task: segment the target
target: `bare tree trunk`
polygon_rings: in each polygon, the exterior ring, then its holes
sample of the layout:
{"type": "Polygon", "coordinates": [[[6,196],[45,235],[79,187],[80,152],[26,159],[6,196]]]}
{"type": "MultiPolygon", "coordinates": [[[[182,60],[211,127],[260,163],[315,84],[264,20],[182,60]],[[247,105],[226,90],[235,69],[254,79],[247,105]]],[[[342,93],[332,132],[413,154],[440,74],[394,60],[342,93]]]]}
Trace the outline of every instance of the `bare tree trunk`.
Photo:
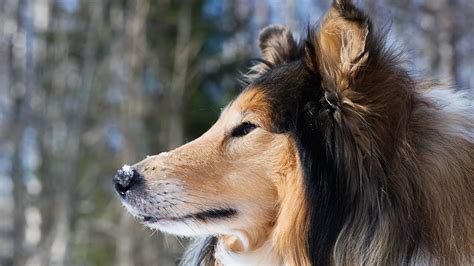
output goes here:
{"type": "Polygon", "coordinates": [[[252,50],[251,50],[253,54],[259,54],[258,43],[257,39],[253,36],[258,36],[259,33],[262,29],[270,24],[270,10],[269,3],[266,1],[253,1],[253,15],[255,18],[255,27],[256,31],[252,33],[252,37],[249,39],[253,42],[252,45],[252,50]]]}
{"type": "Polygon", "coordinates": [[[297,31],[298,29],[297,17],[298,17],[295,0],[287,0],[286,3],[286,8],[282,8],[283,14],[284,19],[285,17],[285,25],[292,31],[297,31]]]}
{"type": "Polygon", "coordinates": [[[454,13],[458,5],[456,0],[433,0],[426,1],[422,7],[423,13],[423,19],[422,27],[425,37],[424,48],[423,50],[427,57],[431,72],[431,75],[435,75],[444,81],[448,81],[454,85],[460,85],[459,75],[457,67],[459,62],[456,47],[458,39],[457,33],[456,17],[454,13]]]}
{"type": "Polygon", "coordinates": [[[446,0],[443,7],[439,11],[440,18],[441,24],[441,28],[438,34],[439,49],[438,51],[440,59],[440,75],[442,79],[450,81],[454,85],[459,85],[458,72],[457,70],[458,62],[456,47],[457,38],[456,33],[457,32],[455,20],[456,17],[454,12],[457,6],[457,0],[446,0]]]}
{"type": "Polygon", "coordinates": [[[439,76],[439,66],[440,62],[439,51],[439,44],[435,41],[437,37],[438,32],[436,22],[436,13],[440,4],[438,0],[434,1],[425,1],[422,7],[423,14],[421,14],[423,23],[421,23],[421,27],[423,34],[423,52],[424,56],[427,60],[427,64],[429,67],[429,76],[439,76]]]}
{"type": "Polygon", "coordinates": [[[50,251],[50,258],[51,264],[58,265],[68,265],[69,249],[73,235],[74,220],[74,216],[76,208],[76,188],[78,172],[78,162],[81,148],[82,135],[84,131],[84,124],[88,108],[94,74],[97,64],[95,56],[97,43],[97,30],[100,29],[102,22],[101,11],[102,13],[102,2],[94,2],[89,5],[91,17],[87,29],[87,33],[84,54],[84,59],[79,87],[76,91],[80,92],[77,100],[79,108],[75,114],[74,119],[69,120],[66,149],[65,151],[66,162],[62,167],[59,174],[58,179],[60,186],[57,187],[57,196],[56,200],[57,204],[56,211],[57,215],[53,227],[55,229],[50,251]]]}
{"type": "MultiPolygon", "coordinates": [[[[21,155],[22,141],[24,129],[24,125],[19,123],[20,119],[19,118],[20,115],[13,116],[13,124],[18,123],[16,126],[14,126],[13,134],[14,151],[12,159],[12,163],[11,176],[13,180],[13,220],[14,230],[13,261],[14,265],[23,265],[25,261],[24,250],[25,220],[25,190],[23,180],[23,172],[21,164],[21,155]]],[[[21,113],[21,108],[22,102],[20,101],[16,101],[14,110],[17,114],[21,113]]]]}
{"type": "MultiPolygon", "coordinates": [[[[10,1],[0,1],[0,35],[3,41],[7,45],[0,45],[0,57],[5,59],[0,65],[0,93],[3,95],[11,95],[13,75],[14,71],[12,62],[13,54],[12,55],[13,49],[12,37],[5,29],[5,21],[10,19],[8,15],[12,13],[9,9],[10,5],[10,1]]],[[[15,240],[15,234],[13,222],[13,211],[11,201],[15,204],[12,196],[0,204],[0,215],[5,218],[0,221],[0,265],[9,265],[13,263],[12,252],[14,248],[15,240]]],[[[12,125],[14,120],[12,112],[9,121],[5,124],[0,124],[0,141],[0,145],[4,142],[11,142],[12,129],[10,125],[12,125]]],[[[12,173],[10,177],[13,179],[12,173]]]]}
{"type": "Polygon", "coordinates": [[[170,149],[180,146],[183,142],[184,138],[183,129],[183,115],[182,111],[183,107],[184,93],[186,89],[189,63],[190,61],[191,37],[191,4],[181,6],[179,13],[178,24],[177,28],[178,30],[177,34],[172,77],[171,80],[171,84],[169,94],[170,112],[168,146],[170,149]]]}
{"type": "MultiPolygon", "coordinates": [[[[57,215],[55,211],[58,203],[56,199],[56,187],[58,176],[56,171],[55,173],[56,162],[52,148],[52,133],[51,127],[54,120],[51,117],[51,106],[54,106],[56,100],[61,102],[62,98],[55,89],[52,82],[56,73],[56,69],[54,57],[59,45],[57,41],[45,40],[45,45],[44,58],[37,58],[37,64],[42,65],[49,66],[49,70],[42,74],[38,79],[38,90],[41,94],[38,95],[42,103],[41,107],[34,114],[36,124],[39,158],[41,158],[41,162],[37,170],[37,176],[41,184],[41,192],[38,196],[35,203],[39,208],[41,215],[41,224],[40,226],[41,236],[40,240],[32,254],[29,262],[39,265],[50,265],[50,258],[51,246],[55,236],[54,236],[57,215]]],[[[47,1],[48,8],[51,12],[46,31],[46,33],[58,32],[57,21],[60,17],[57,13],[55,6],[57,3],[52,0],[47,1]]]]}
{"type": "MultiPolygon", "coordinates": [[[[141,80],[143,73],[147,50],[146,39],[146,20],[148,13],[149,6],[148,1],[138,1],[132,3],[129,9],[132,12],[124,19],[127,21],[125,29],[125,37],[123,41],[124,50],[126,51],[125,64],[128,68],[127,83],[123,93],[123,101],[120,106],[121,108],[119,125],[124,135],[124,143],[121,156],[123,162],[133,162],[139,160],[138,150],[140,137],[143,133],[142,117],[143,113],[143,98],[141,88],[141,80]]],[[[120,218],[119,230],[120,232],[117,237],[116,260],[116,265],[123,266],[129,266],[134,265],[134,258],[135,236],[131,234],[133,221],[128,213],[122,212],[120,218]]]]}
{"type": "Polygon", "coordinates": [[[133,254],[133,249],[134,245],[133,240],[133,236],[129,233],[133,230],[131,230],[131,223],[133,222],[129,214],[123,211],[120,216],[120,222],[119,227],[120,229],[117,236],[117,240],[116,259],[115,265],[120,266],[130,266],[134,265],[133,254]]]}
{"type": "MultiPolygon", "coordinates": [[[[21,81],[17,84],[14,78],[11,84],[14,86],[23,86],[24,90],[22,95],[16,95],[14,109],[11,122],[13,130],[12,134],[14,150],[12,160],[11,176],[13,180],[13,197],[14,239],[13,262],[16,265],[22,265],[26,262],[26,257],[24,246],[25,229],[26,223],[25,224],[26,193],[23,180],[24,176],[22,162],[23,138],[26,127],[30,124],[29,108],[30,100],[33,89],[33,61],[32,54],[33,50],[32,15],[30,4],[28,0],[23,0],[18,3],[19,32],[25,33],[25,53],[19,57],[23,59],[21,70],[21,81]]],[[[13,47],[10,51],[10,63],[12,66],[15,64],[13,47]]],[[[12,77],[17,76],[16,70],[12,69],[12,77]]],[[[22,92],[13,92],[20,94],[22,92]]]]}

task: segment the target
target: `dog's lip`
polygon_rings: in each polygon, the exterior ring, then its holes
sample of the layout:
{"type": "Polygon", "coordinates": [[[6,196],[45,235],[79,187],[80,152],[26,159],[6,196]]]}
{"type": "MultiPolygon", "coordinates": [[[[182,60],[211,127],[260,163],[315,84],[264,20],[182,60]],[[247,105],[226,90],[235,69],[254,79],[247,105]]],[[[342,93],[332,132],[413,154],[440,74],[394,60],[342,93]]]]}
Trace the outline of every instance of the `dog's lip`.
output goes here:
{"type": "Polygon", "coordinates": [[[141,221],[145,223],[155,223],[161,221],[168,221],[177,220],[181,218],[162,216],[156,216],[144,214],[140,214],[135,216],[141,221]]]}
{"type": "Polygon", "coordinates": [[[156,216],[144,214],[141,214],[137,216],[142,222],[149,224],[160,222],[177,222],[189,219],[192,219],[196,220],[203,221],[214,219],[222,219],[229,218],[237,214],[237,210],[232,208],[218,208],[216,209],[210,209],[206,210],[177,217],[167,216],[156,216]]]}
{"type": "Polygon", "coordinates": [[[143,216],[139,218],[141,219],[141,220],[146,223],[154,223],[158,221],[159,219],[155,217],[151,216],[143,216]]]}

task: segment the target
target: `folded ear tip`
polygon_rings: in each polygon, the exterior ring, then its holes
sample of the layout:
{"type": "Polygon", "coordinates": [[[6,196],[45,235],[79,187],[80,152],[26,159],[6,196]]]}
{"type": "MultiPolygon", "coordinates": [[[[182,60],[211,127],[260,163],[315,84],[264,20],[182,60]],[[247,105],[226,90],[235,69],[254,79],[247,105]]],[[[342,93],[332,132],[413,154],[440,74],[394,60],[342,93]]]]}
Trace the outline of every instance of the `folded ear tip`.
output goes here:
{"type": "Polygon", "coordinates": [[[263,28],[260,32],[260,34],[267,32],[273,32],[277,31],[280,32],[289,31],[287,27],[285,25],[279,24],[271,24],[263,28]]]}
{"type": "Polygon", "coordinates": [[[351,0],[334,0],[332,7],[345,19],[352,21],[356,21],[363,22],[367,21],[368,18],[366,14],[355,6],[352,2],[351,0]]]}
{"type": "Polygon", "coordinates": [[[354,6],[351,0],[334,0],[333,2],[333,6],[338,8],[342,8],[352,6],[354,6]]]}
{"type": "Polygon", "coordinates": [[[275,36],[287,35],[289,35],[284,37],[290,37],[288,36],[292,34],[291,33],[287,27],[283,25],[279,24],[272,24],[262,29],[259,34],[259,43],[261,50],[265,47],[268,40],[275,36]]]}

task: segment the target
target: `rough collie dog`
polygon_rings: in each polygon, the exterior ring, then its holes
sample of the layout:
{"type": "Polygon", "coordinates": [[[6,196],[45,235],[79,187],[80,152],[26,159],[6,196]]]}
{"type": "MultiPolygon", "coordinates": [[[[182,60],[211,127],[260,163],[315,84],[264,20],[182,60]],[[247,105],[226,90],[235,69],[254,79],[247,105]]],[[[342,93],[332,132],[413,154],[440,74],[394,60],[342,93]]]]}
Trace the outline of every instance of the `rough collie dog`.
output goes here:
{"type": "Polygon", "coordinates": [[[173,234],[196,239],[181,262],[185,265],[397,265],[414,264],[465,265],[474,263],[474,114],[472,103],[453,91],[418,82],[402,68],[398,55],[385,47],[383,39],[375,33],[368,17],[348,1],[340,0],[334,2],[330,10],[317,28],[309,30],[307,37],[297,42],[284,26],[270,26],[261,31],[259,39],[262,59],[250,70],[248,86],[224,109],[217,122],[201,137],[170,152],[148,157],[139,163],[121,168],[114,178],[116,189],[127,209],[146,226],[173,234]]]}

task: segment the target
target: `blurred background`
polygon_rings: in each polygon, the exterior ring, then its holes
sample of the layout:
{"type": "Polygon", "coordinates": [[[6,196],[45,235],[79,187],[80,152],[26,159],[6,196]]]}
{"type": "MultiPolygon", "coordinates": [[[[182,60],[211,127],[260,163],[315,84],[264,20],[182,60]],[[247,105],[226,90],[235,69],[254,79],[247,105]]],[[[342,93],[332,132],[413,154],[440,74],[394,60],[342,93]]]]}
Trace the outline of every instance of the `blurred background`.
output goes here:
{"type": "MultiPolygon", "coordinates": [[[[330,1],[292,0],[230,1],[206,0],[0,0],[0,265],[175,265],[187,242],[145,228],[134,221],[121,206],[112,189],[111,179],[115,171],[125,163],[133,163],[149,155],[174,148],[200,135],[214,122],[225,103],[240,91],[238,77],[250,64],[250,59],[258,57],[257,38],[259,30],[270,23],[283,23],[300,35],[307,26],[316,23],[330,5],[330,1]]],[[[408,68],[417,76],[423,75],[450,83],[472,95],[474,86],[474,0],[361,0],[356,2],[371,14],[376,27],[390,27],[389,42],[405,51],[408,68]]]]}

